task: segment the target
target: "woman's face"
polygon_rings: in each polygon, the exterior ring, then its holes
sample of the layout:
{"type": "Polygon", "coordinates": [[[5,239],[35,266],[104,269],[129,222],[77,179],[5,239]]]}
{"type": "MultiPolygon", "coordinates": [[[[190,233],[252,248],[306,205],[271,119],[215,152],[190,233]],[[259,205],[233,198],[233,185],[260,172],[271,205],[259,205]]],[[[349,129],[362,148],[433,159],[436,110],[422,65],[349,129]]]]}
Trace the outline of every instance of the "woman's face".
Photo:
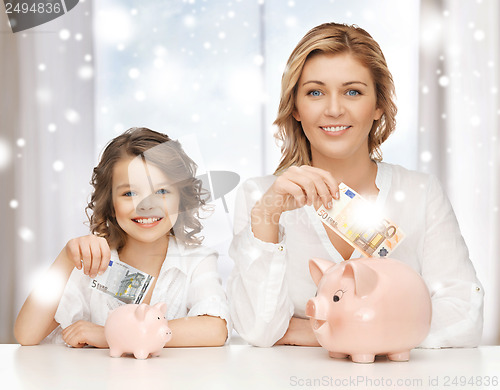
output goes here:
{"type": "Polygon", "coordinates": [[[178,218],[180,195],[178,189],[157,166],[143,161],[141,156],[121,158],[115,165],[113,171],[112,197],[116,220],[128,236],[127,243],[131,240],[152,243],[165,238],[178,218]]]}
{"type": "Polygon", "coordinates": [[[353,160],[361,158],[365,159],[369,156],[368,137],[374,120],[380,119],[383,111],[377,107],[376,92],[374,82],[368,69],[346,52],[342,54],[319,54],[311,56],[305,63],[298,85],[295,105],[294,118],[301,123],[304,132],[310,143],[313,163],[316,166],[323,166],[330,163],[334,160],[353,160]]]}

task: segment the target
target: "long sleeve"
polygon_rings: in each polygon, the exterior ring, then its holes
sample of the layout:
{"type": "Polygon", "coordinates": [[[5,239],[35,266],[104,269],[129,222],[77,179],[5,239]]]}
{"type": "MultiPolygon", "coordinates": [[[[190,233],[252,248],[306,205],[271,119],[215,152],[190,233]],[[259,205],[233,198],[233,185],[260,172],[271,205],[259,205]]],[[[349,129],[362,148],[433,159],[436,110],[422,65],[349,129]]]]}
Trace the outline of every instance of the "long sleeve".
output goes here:
{"type": "Polygon", "coordinates": [[[192,275],[190,286],[188,290],[186,304],[188,311],[188,316],[208,315],[218,317],[225,320],[228,333],[228,340],[230,338],[232,327],[226,295],[221,284],[220,276],[217,271],[217,260],[218,256],[216,252],[211,251],[197,266],[192,275]]]}
{"type": "Polygon", "coordinates": [[[288,294],[285,278],[287,263],[287,253],[286,236],[280,225],[279,243],[275,244],[264,242],[256,238],[251,230],[250,217],[250,211],[256,202],[272,183],[272,178],[266,177],[267,182],[260,185],[255,181],[249,180],[240,187],[236,198],[234,226],[234,237],[229,250],[229,255],[234,260],[235,265],[227,285],[231,315],[236,331],[248,342],[257,346],[268,347],[273,345],[285,334],[294,311],[294,306],[288,294]]]}
{"type": "Polygon", "coordinates": [[[88,303],[91,291],[88,287],[91,279],[83,273],[83,271],[75,268],[72,272],[68,280],[56,312],[54,318],[60,325],[42,341],[42,344],[51,343],[63,343],[62,334],[62,330],[77,321],[82,320],[90,321],[90,308],[88,303]]]}
{"type": "Polygon", "coordinates": [[[476,346],[480,343],[483,325],[483,289],[477,278],[464,240],[460,232],[457,220],[449,201],[436,178],[431,177],[427,188],[425,233],[422,251],[422,275],[427,284],[430,291],[432,302],[432,316],[431,330],[428,336],[420,346],[429,348],[444,347],[471,347],[476,346]]]}

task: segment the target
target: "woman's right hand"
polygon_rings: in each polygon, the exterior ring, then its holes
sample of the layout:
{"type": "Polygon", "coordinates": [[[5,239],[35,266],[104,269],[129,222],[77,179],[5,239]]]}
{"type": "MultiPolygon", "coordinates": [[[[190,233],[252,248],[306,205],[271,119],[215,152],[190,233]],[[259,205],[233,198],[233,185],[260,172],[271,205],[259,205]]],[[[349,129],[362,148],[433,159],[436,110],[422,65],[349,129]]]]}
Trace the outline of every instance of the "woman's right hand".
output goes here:
{"type": "Polygon", "coordinates": [[[331,208],[333,199],[339,199],[338,188],[338,182],[329,172],[319,168],[304,165],[302,166],[292,166],[279,176],[257,204],[261,208],[266,209],[269,215],[280,215],[285,211],[290,211],[304,206],[313,204],[317,206],[321,203],[327,208],[331,208]]]}
{"type": "Polygon", "coordinates": [[[255,237],[263,241],[268,242],[277,243],[279,239],[278,226],[280,217],[283,212],[293,210],[308,205],[315,205],[315,207],[319,207],[321,203],[327,208],[331,208],[333,199],[339,199],[338,186],[338,182],[329,172],[319,168],[304,165],[299,167],[293,166],[289,168],[275,180],[273,184],[252,209],[251,214],[251,226],[255,237]]]}
{"type": "Polygon", "coordinates": [[[65,253],[70,262],[78,269],[83,269],[84,273],[92,278],[105,272],[108,266],[111,256],[110,248],[105,238],[90,234],[88,235],[72,239],[65,245],[65,253]]]}

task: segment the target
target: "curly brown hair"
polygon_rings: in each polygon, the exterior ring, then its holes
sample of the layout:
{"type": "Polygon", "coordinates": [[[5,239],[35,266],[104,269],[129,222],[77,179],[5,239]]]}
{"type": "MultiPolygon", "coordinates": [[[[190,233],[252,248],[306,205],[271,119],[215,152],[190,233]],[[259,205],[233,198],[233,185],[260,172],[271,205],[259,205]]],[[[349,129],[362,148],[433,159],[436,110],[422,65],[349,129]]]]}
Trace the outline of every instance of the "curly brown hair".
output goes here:
{"type": "Polygon", "coordinates": [[[370,71],[374,82],[377,99],[377,108],[381,109],[383,113],[379,120],[374,121],[368,137],[368,143],[370,156],[373,160],[382,161],[380,146],[395,129],[397,108],[394,101],[395,95],[395,89],[393,79],[388,67],[384,56],[377,42],[364,30],[358,26],[333,23],[325,23],[310,30],[301,40],[291,54],[282,77],[281,88],[281,97],[277,117],[274,123],[279,127],[275,135],[276,139],[282,142],[281,150],[282,154],[281,161],[274,174],[279,174],[292,165],[311,165],[312,160],[310,145],[302,129],[301,123],[296,120],[293,116],[295,105],[298,82],[307,59],[314,55],[323,53],[334,54],[349,53],[370,71]]]}
{"type": "Polygon", "coordinates": [[[115,164],[122,158],[141,156],[161,169],[164,173],[178,188],[180,197],[179,212],[177,220],[169,233],[188,245],[200,245],[204,237],[196,236],[202,229],[199,212],[206,205],[207,193],[202,187],[202,181],[196,178],[197,164],[186,155],[179,142],[171,139],[165,134],[145,128],[131,128],[109,142],[102,153],[99,164],[94,168],[90,183],[94,189],[86,209],[86,214],[89,219],[91,232],[107,239],[109,246],[119,251],[126,243],[127,235],[120,227],[115,217],[112,196],[112,177],[115,164]]]}

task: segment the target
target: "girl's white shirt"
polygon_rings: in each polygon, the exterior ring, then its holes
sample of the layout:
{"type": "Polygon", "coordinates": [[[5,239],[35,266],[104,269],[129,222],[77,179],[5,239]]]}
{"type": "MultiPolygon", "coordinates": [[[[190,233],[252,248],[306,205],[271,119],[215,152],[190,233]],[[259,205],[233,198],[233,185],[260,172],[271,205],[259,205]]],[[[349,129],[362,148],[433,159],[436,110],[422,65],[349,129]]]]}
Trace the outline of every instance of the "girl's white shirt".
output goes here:
{"type": "MultiPolygon", "coordinates": [[[[477,277],[451,205],[437,179],[430,175],[408,170],[400,166],[384,163],[378,163],[376,182],[379,192],[376,203],[385,217],[393,221],[405,232],[406,237],[390,256],[408,264],[421,274],[429,289],[432,301],[432,320],[430,333],[420,346],[429,348],[477,346],[481,340],[483,321],[483,289],[477,277]]],[[[308,262],[310,258],[319,257],[338,263],[344,260],[329,240],[324,226],[316,216],[314,208],[309,206],[283,213],[280,219],[278,244],[264,242],[256,238],[251,230],[250,217],[251,209],[272,184],[277,177],[271,175],[247,180],[241,186],[236,197],[234,227],[234,237],[228,252],[236,264],[226,286],[235,330],[250,343],[259,346],[272,346],[285,334],[292,316],[305,318],[305,309],[308,299],[315,296],[316,286],[310,276],[308,262]]],[[[363,257],[356,249],[350,258],[363,257]]]]}
{"type": "MultiPolygon", "coordinates": [[[[163,263],[151,297],[151,305],[161,302],[167,303],[166,319],[170,320],[189,316],[208,315],[223,318],[226,322],[228,333],[228,342],[232,330],[227,299],[217,270],[218,252],[203,246],[187,246],[171,236],[166,257],[163,263]]],[[[104,325],[110,311],[124,303],[111,296],[90,288],[92,279],[81,271],[75,268],[69,278],[54,318],[60,325],[48,336],[44,339],[43,343],[63,343],[61,330],[79,320],[84,320],[100,325],[104,325]]],[[[111,260],[119,260],[118,254],[114,249],[111,253],[111,260]]]]}

